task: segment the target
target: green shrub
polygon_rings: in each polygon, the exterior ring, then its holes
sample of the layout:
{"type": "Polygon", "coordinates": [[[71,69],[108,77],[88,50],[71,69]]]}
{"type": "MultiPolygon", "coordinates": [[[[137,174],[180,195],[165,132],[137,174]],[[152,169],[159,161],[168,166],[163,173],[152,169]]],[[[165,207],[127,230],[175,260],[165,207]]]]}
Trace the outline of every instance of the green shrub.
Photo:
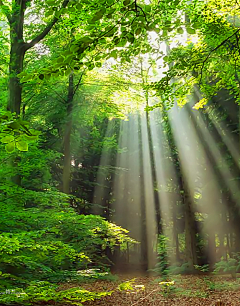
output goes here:
{"type": "Polygon", "coordinates": [[[199,265],[194,265],[194,268],[199,271],[202,272],[209,272],[209,264],[205,264],[201,266],[199,265]]]}
{"type": "Polygon", "coordinates": [[[76,304],[84,301],[91,300],[110,294],[106,292],[99,293],[89,292],[81,288],[74,288],[63,291],[58,290],[57,283],[87,281],[95,279],[116,279],[108,272],[109,264],[106,254],[108,250],[113,250],[115,246],[123,246],[136,242],[128,236],[128,231],[112,223],[97,215],[79,215],[69,203],[69,196],[58,191],[52,179],[49,163],[56,162],[60,154],[52,151],[39,149],[36,144],[30,142],[31,149],[27,152],[12,152],[9,160],[17,160],[13,167],[11,163],[5,163],[9,158],[4,146],[0,146],[0,160],[5,166],[0,168],[0,292],[5,294],[0,294],[0,305],[13,303],[22,304],[46,303],[63,301],[76,304]],[[14,184],[12,178],[17,175],[22,177],[21,186],[14,184]],[[8,294],[8,290],[14,290],[15,293],[8,294]]]}
{"type": "Polygon", "coordinates": [[[221,261],[217,262],[215,265],[214,273],[229,273],[234,278],[236,278],[236,274],[240,269],[240,258],[239,254],[233,254],[234,258],[228,258],[227,260],[221,259],[221,261]]]}
{"type": "Polygon", "coordinates": [[[185,263],[181,264],[183,265],[177,264],[169,266],[168,271],[168,273],[172,275],[183,274],[191,273],[192,271],[190,267],[189,268],[189,263],[187,262],[185,263]]]}
{"type": "Polygon", "coordinates": [[[40,302],[46,305],[53,302],[62,302],[73,305],[82,305],[83,302],[88,301],[92,301],[103,297],[111,294],[113,292],[91,292],[82,288],[78,287],[73,288],[66,290],[59,291],[57,285],[54,285],[48,282],[31,282],[25,289],[21,288],[16,288],[4,291],[1,292],[0,299],[0,303],[7,305],[15,303],[19,305],[29,305],[40,302]]]}

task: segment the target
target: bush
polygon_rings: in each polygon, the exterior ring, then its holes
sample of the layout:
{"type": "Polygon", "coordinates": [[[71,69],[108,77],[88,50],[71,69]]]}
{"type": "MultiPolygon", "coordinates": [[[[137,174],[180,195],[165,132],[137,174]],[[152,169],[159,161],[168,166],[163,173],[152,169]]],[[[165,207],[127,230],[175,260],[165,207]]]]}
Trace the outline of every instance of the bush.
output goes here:
{"type": "Polygon", "coordinates": [[[221,261],[217,262],[215,265],[214,273],[229,273],[234,278],[236,278],[236,274],[239,270],[240,272],[240,255],[236,253],[235,253],[233,258],[228,258],[227,260],[221,259],[221,261]]]}
{"type": "Polygon", "coordinates": [[[4,147],[0,147],[1,162],[9,159],[16,161],[13,168],[12,163],[5,163],[6,167],[0,167],[0,293],[0,304],[30,304],[40,302],[61,301],[79,303],[111,294],[106,292],[99,293],[89,292],[80,288],[74,288],[70,290],[58,291],[57,283],[61,282],[90,280],[95,279],[108,279],[113,278],[108,271],[109,263],[105,254],[116,246],[121,246],[136,242],[128,236],[128,231],[96,215],[80,215],[69,205],[69,196],[54,189],[49,165],[59,154],[51,151],[39,149],[36,144],[31,144],[31,151],[22,153],[16,152],[8,155],[4,147]],[[21,186],[14,184],[12,178],[17,175],[22,177],[21,186]]]}
{"type": "Polygon", "coordinates": [[[29,305],[40,302],[48,306],[52,302],[62,302],[73,305],[83,305],[80,303],[87,301],[92,301],[103,297],[111,294],[113,292],[91,292],[80,287],[68,289],[69,290],[58,291],[58,286],[52,284],[48,282],[37,282],[31,282],[26,289],[19,288],[15,288],[11,290],[6,290],[5,292],[1,292],[0,299],[0,303],[3,303],[7,305],[15,303],[19,305],[29,305]]]}
{"type": "Polygon", "coordinates": [[[78,215],[69,205],[64,194],[50,190],[45,192],[30,191],[22,190],[20,186],[15,197],[4,199],[0,197],[0,205],[1,209],[0,218],[0,291],[4,292],[9,289],[13,289],[21,294],[0,294],[1,304],[9,304],[15,302],[19,304],[33,303],[37,301],[54,301],[71,299],[80,302],[87,299],[99,298],[109,293],[90,293],[79,288],[56,294],[57,287],[53,285],[59,282],[78,281],[94,279],[108,279],[112,278],[107,270],[107,259],[105,255],[105,250],[114,248],[115,246],[135,242],[128,235],[128,231],[95,215],[78,215]],[[35,194],[35,200],[39,205],[25,208],[23,200],[35,194]],[[48,282],[43,286],[43,281],[48,282]],[[48,201],[52,196],[52,202],[48,201]],[[17,202],[19,196],[21,201],[17,202]]]}

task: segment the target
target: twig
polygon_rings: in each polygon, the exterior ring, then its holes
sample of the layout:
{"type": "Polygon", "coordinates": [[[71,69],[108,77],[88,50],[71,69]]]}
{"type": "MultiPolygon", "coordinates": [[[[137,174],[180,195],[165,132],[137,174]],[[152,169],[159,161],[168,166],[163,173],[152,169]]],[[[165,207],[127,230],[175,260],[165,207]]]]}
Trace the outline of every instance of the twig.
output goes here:
{"type": "Polygon", "coordinates": [[[78,82],[75,87],[73,94],[74,96],[76,92],[81,84],[82,79],[85,72],[86,71],[83,71],[80,77],[78,82]]]}
{"type": "Polygon", "coordinates": [[[141,298],[136,302],[131,304],[131,306],[137,305],[138,303],[144,300],[149,297],[152,293],[159,290],[159,288],[152,290],[149,294],[142,298],[141,298]]]}

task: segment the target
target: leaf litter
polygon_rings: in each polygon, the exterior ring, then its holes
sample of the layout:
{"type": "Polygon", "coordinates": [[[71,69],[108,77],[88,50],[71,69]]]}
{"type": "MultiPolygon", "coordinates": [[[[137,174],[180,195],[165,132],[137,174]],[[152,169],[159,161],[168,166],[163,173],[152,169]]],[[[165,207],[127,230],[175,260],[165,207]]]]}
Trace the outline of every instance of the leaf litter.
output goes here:
{"type": "Polygon", "coordinates": [[[153,306],[160,305],[169,306],[174,305],[193,306],[240,306],[240,279],[233,280],[224,276],[195,276],[190,275],[184,276],[174,276],[171,278],[170,285],[168,286],[161,284],[162,279],[150,276],[142,276],[126,275],[118,275],[119,279],[117,282],[97,281],[93,283],[88,283],[81,285],[84,288],[91,291],[113,291],[112,296],[107,296],[99,300],[91,301],[83,303],[84,306],[91,306],[95,305],[104,306],[110,305],[115,306],[125,305],[130,306],[153,306]],[[131,283],[131,289],[127,290],[121,290],[117,289],[119,285],[124,282],[131,283]]]}

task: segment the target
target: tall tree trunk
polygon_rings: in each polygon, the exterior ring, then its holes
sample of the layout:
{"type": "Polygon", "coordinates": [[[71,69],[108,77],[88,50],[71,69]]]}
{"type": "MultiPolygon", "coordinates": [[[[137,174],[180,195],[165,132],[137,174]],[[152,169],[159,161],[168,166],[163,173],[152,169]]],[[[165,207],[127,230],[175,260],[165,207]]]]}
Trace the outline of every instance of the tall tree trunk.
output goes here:
{"type": "Polygon", "coordinates": [[[72,120],[73,99],[74,95],[74,76],[72,71],[69,76],[68,93],[67,102],[66,100],[67,106],[67,121],[65,129],[64,142],[64,154],[63,175],[63,186],[62,191],[67,194],[71,193],[70,192],[70,185],[71,165],[71,140],[72,120]]]}
{"type": "MultiPolygon", "coordinates": [[[[23,40],[24,13],[26,8],[26,0],[21,1],[19,0],[17,1],[13,2],[12,15],[8,17],[10,29],[10,51],[9,74],[9,89],[8,110],[17,114],[20,115],[20,111],[22,99],[22,86],[19,79],[18,74],[23,71],[23,66],[24,56],[26,51],[25,44],[23,40]]],[[[12,182],[19,186],[21,185],[21,175],[17,174],[11,178],[12,182]]],[[[18,163],[20,162],[20,156],[11,160],[10,162],[14,167],[18,167],[18,163]]]]}
{"type": "Polygon", "coordinates": [[[140,203],[141,211],[141,260],[142,268],[147,271],[148,265],[148,256],[149,258],[148,249],[148,239],[147,232],[146,211],[145,195],[144,180],[144,174],[143,167],[144,169],[143,156],[142,133],[142,132],[141,119],[139,114],[138,122],[139,120],[139,145],[140,155],[139,153],[140,159],[140,180],[141,200],[141,205],[140,203]]]}
{"type": "MultiPolygon", "coordinates": [[[[146,113],[147,125],[148,141],[150,157],[151,171],[153,184],[156,184],[157,182],[157,178],[155,162],[154,157],[153,147],[153,143],[151,131],[150,121],[149,112],[146,113]]],[[[155,210],[157,229],[157,233],[158,235],[162,233],[161,215],[160,212],[160,205],[159,192],[154,187],[154,200],[155,210]]],[[[148,107],[148,103],[147,101],[147,105],[148,107]]]]}
{"type": "MultiPolygon", "coordinates": [[[[147,129],[148,139],[148,143],[150,156],[151,172],[153,184],[157,184],[157,177],[155,164],[153,148],[153,143],[151,131],[150,120],[149,112],[147,111],[146,110],[147,129]]],[[[154,187],[154,200],[155,210],[157,229],[157,233],[158,235],[162,233],[161,217],[160,210],[160,205],[159,192],[154,187]]],[[[140,63],[141,65],[141,74],[142,82],[143,88],[147,82],[147,77],[144,76],[143,65],[142,59],[140,63]]],[[[149,93],[148,88],[144,90],[146,106],[147,108],[149,105],[149,93]]]]}
{"type": "Polygon", "coordinates": [[[26,7],[26,0],[17,0],[13,1],[12,14],[9,18],[10,32],[10,51],[9,74],[9,96],[8,107],[11,112],[16,112],[17,116],[20,114],[20,110],[22,98],[22,86],[19,79],[18,74],[23,71],[23,65],[24,57],[26,50],[26,45],[23,39],[23,35],[24,15],[26,7]]]}

